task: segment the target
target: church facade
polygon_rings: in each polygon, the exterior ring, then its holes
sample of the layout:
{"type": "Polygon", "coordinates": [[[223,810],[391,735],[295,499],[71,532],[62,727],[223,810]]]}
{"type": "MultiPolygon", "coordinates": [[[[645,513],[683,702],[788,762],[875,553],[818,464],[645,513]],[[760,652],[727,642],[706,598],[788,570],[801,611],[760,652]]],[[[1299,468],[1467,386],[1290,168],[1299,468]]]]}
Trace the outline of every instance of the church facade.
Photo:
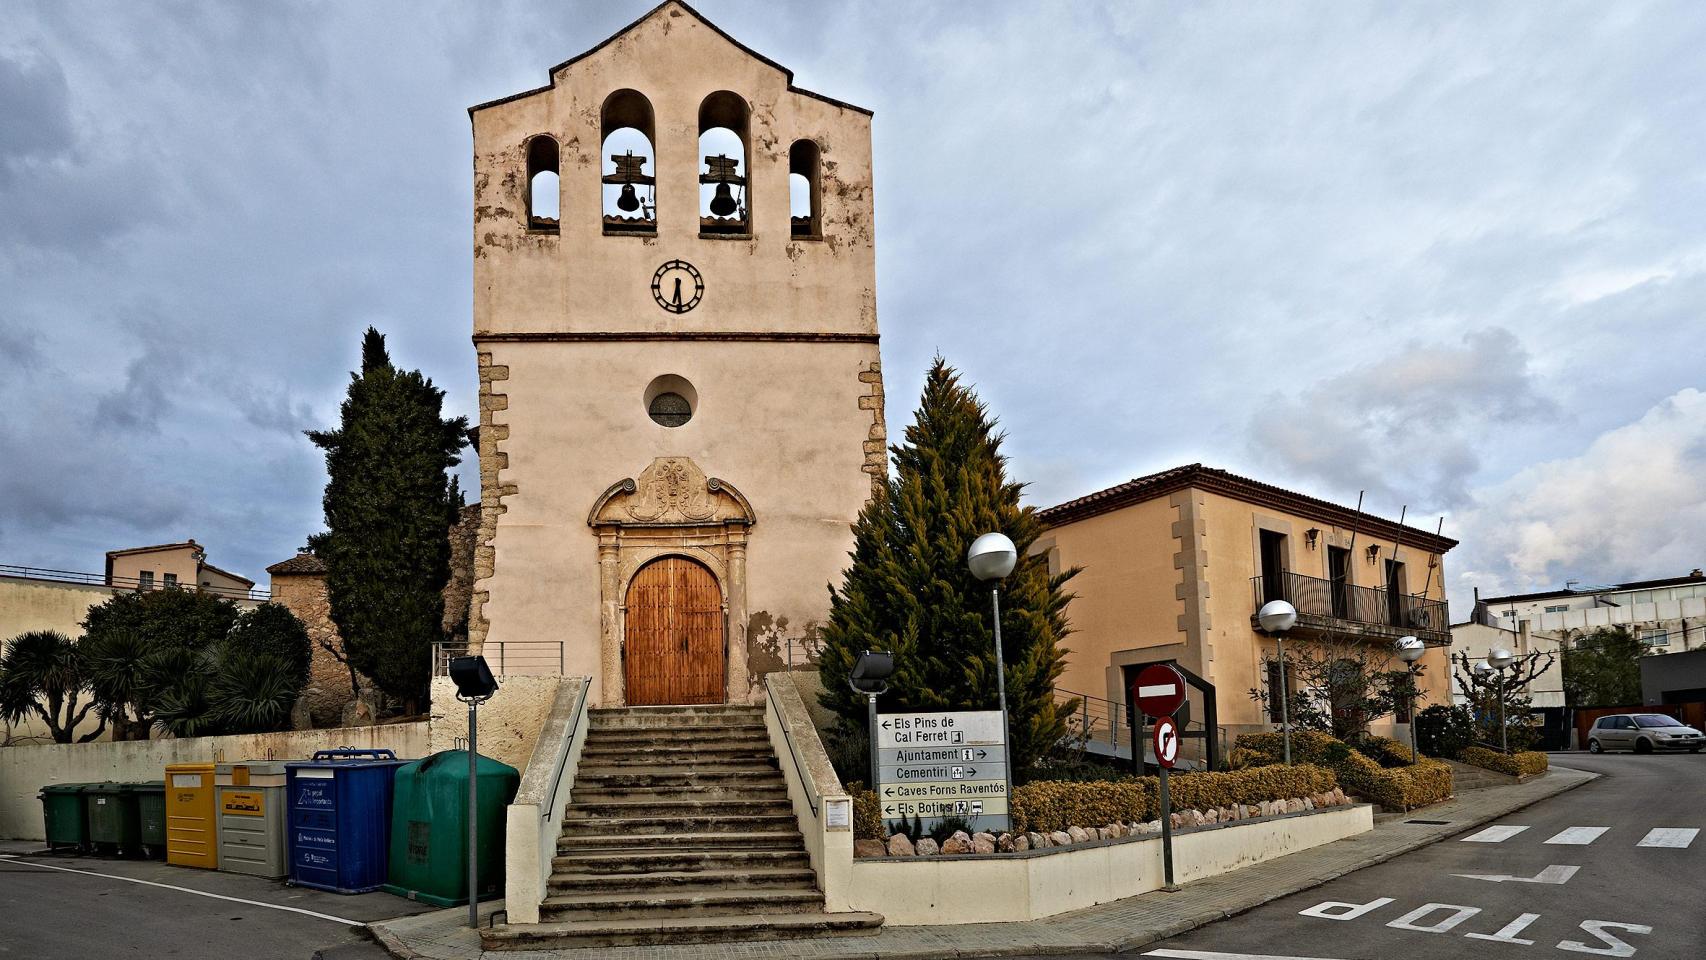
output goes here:
{"type": "Polygon", "coordinates": [[[481,515],[469,627],[470,646],[507,672],[591,676],[596,705],[751,702],[765,672],[806,663],[852,544],[850,526],[886,468],[882,378],[877,346],[870,112],[793,86],[791,72],[735,42],[684,4],[670,0],[597,47],[550,70],[548,85],[474,108],[474,340],[480,376],[481,515]]]}

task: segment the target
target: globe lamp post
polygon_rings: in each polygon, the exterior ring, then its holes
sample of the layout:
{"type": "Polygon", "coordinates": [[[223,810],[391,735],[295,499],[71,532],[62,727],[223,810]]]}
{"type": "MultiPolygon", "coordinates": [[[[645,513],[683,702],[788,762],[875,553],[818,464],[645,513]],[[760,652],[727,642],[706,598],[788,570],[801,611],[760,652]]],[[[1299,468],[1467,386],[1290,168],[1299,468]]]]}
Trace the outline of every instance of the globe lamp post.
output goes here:
{"type": "Polygon", "coordinates": [[[1284,600],[1272,600],[1263,605],[1258,612],[1257,619],[1261,628],[1275,637],[1279,670],[1279,691],[1284,759],[1286,765],[1291,765],[1291,742],[1289,726],[1289,690],[1287,684],[1283,637],[1297,622],[1297,611],[1292,604],[1284,600]]]}
{"type": "MultiPolygon", "coordinates": [[[[1000,582],[1016,568],[1017,551],[1013,542],[1006,536],[998,532],[989,532],[975,539],[968,551],[967,562],[970,572],[980,581],[991,582],[995,663],[997,668],[998,699],[1003,729],[1004,750],[1011,750],[1008,713],[1005,690],[999,595],[1000,582]]],[[[1007,797],[1012,795],[1011,763],[1003,765],[1007,797]]]]}
{"type": "Polygon", "coordinates": [[[1415,704],[1415,696],[1417,668],[1416,664],[1425,652],[1425,643],[1415,636],[1404,636],[1395,643],[1395,651],[1399,659],[1405,663],[1410,679],[1410,686],[1408,691],[1410,736],[1412,748],[1412,764],[1416,763],[1418,759],[1415,704]]]}
{"type": "Polygon", "coordinates": [[[1489,652],[1487,661],[1498,673],[1497,686],[1499,697],[1499,714],[1501,738],[1501,749],[1504,753],[1509,754],[1508,739],[1508,730],[1505,699],[1505,670],[1515,662],[1516,656],[1505,648],[1495,648],[1489,652]]]}

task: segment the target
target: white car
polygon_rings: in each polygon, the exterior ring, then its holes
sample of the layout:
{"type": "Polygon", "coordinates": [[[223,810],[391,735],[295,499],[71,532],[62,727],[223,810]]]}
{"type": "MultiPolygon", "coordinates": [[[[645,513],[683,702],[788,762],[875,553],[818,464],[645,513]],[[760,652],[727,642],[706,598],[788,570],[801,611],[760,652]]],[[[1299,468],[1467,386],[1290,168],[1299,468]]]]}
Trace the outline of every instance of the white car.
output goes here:
{"type": "Polygon", "coordinates": [[[1706,744],[1706,735],[1670,716],[1659,714],[1623,714],[1598,717],[1589,732],[1588,748],[1592,754],[1614,749],[1628,749],[1638,753],[1671,750],[1686,750],[1697,754],[1706,744]]]}

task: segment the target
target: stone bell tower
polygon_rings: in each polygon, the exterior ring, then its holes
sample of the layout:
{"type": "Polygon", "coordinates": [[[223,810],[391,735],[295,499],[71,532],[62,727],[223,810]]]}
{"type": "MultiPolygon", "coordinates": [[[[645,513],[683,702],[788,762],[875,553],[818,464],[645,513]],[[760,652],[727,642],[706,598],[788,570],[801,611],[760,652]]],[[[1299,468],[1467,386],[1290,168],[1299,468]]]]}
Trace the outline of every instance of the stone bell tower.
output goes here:
{"type": "Polygon", "coordinates": [[[469,638],[508,673],[590,675],[602,705],[748,701],[762,673],[807,664],[852,543],[850,525],[887,467],[875,295],[870,112],[793,86],[791,72],[737,42],[683,3],[669,0],[601,44],[551,69],[547,86],[474,107],[474,339],[480,374],[482,510],[469,638]]]}

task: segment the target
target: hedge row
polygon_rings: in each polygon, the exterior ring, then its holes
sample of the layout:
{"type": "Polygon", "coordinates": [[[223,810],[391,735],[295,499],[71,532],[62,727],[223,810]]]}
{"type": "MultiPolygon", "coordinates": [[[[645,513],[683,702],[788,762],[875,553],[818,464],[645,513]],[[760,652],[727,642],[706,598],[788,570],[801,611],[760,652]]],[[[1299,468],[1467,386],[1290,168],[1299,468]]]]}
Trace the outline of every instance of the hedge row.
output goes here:
{"type": "MultiPolygon", "coordinates": [[[[1291,738],[1293,762],[1318,764],[1334,772],[1343,788],[1383,807],[1401,811],[1448,799],[1453,791],[1450,767],[1442,761],[1424,758],[1418,763],[1410,765],[1408,748],[1391,738],[1370,737],[1371,749],[1395,764],[1388,767],[1327,734],[1314,731],[1294,731],[1291,738]]],[[[1260,768],[1281,763],[1283,755],[1283,738],[1281,733],[1262,733],[1239,736],[1229,760],[1236,769],[1260,768]]]]}
{"type": "MultiPolygon", "coordinates": [[[[1171,776],[1169,787],[1174,810],[1222,808],[1236,804],[1254,805],[1266,801],[1306,797],[1332,790],[1340,784],[1333,772],[1321,766],[1302,764],[1291,766],[1265,766],[1230,772],[1197,772],[1171,776]]],[[[1159,778],[1150,777],[1143,780],[1151,800],[1145,819],[1154,819],[1159,816],[1159,778]]]]}
{"type": "Polygon", "coordinates": [[[851,784],[853,803],[853,826],[855,839],[868,839],[885,840],[888,834],[882,819],[880,799],[876,791],[860,789],[861,784],[851,784]]]}
{"type": "Polygon", "coordinates": [[[1388,737],[1368,735],[1356,744],[1356,749],[1385,767],[1409,766],[1412,762],[1413,754],[1410,744],[1388,737]]]}
{"type": "Polygon", "coordinates": [[[1100,826],[1116,822],[1127,823],[1152,819],[1149,810],[1157,801],[1142,780],[1128,779],[1120,781],[1038,781],[1015,787],[1010,800],[1010,815],[1013,831],[1055,832],[1074,826],[1085,827],[1100,826]]]}
{"type": "Polygon", "coordinates": [[[1463,749],[1461,756],[1462,762],[1503,774],[1520,777],[1545,773],[1549,767],[1549,760],[1545,753],[1534,751],[1522,751],[1507,755],[1478,745],[1463,749]]]}

